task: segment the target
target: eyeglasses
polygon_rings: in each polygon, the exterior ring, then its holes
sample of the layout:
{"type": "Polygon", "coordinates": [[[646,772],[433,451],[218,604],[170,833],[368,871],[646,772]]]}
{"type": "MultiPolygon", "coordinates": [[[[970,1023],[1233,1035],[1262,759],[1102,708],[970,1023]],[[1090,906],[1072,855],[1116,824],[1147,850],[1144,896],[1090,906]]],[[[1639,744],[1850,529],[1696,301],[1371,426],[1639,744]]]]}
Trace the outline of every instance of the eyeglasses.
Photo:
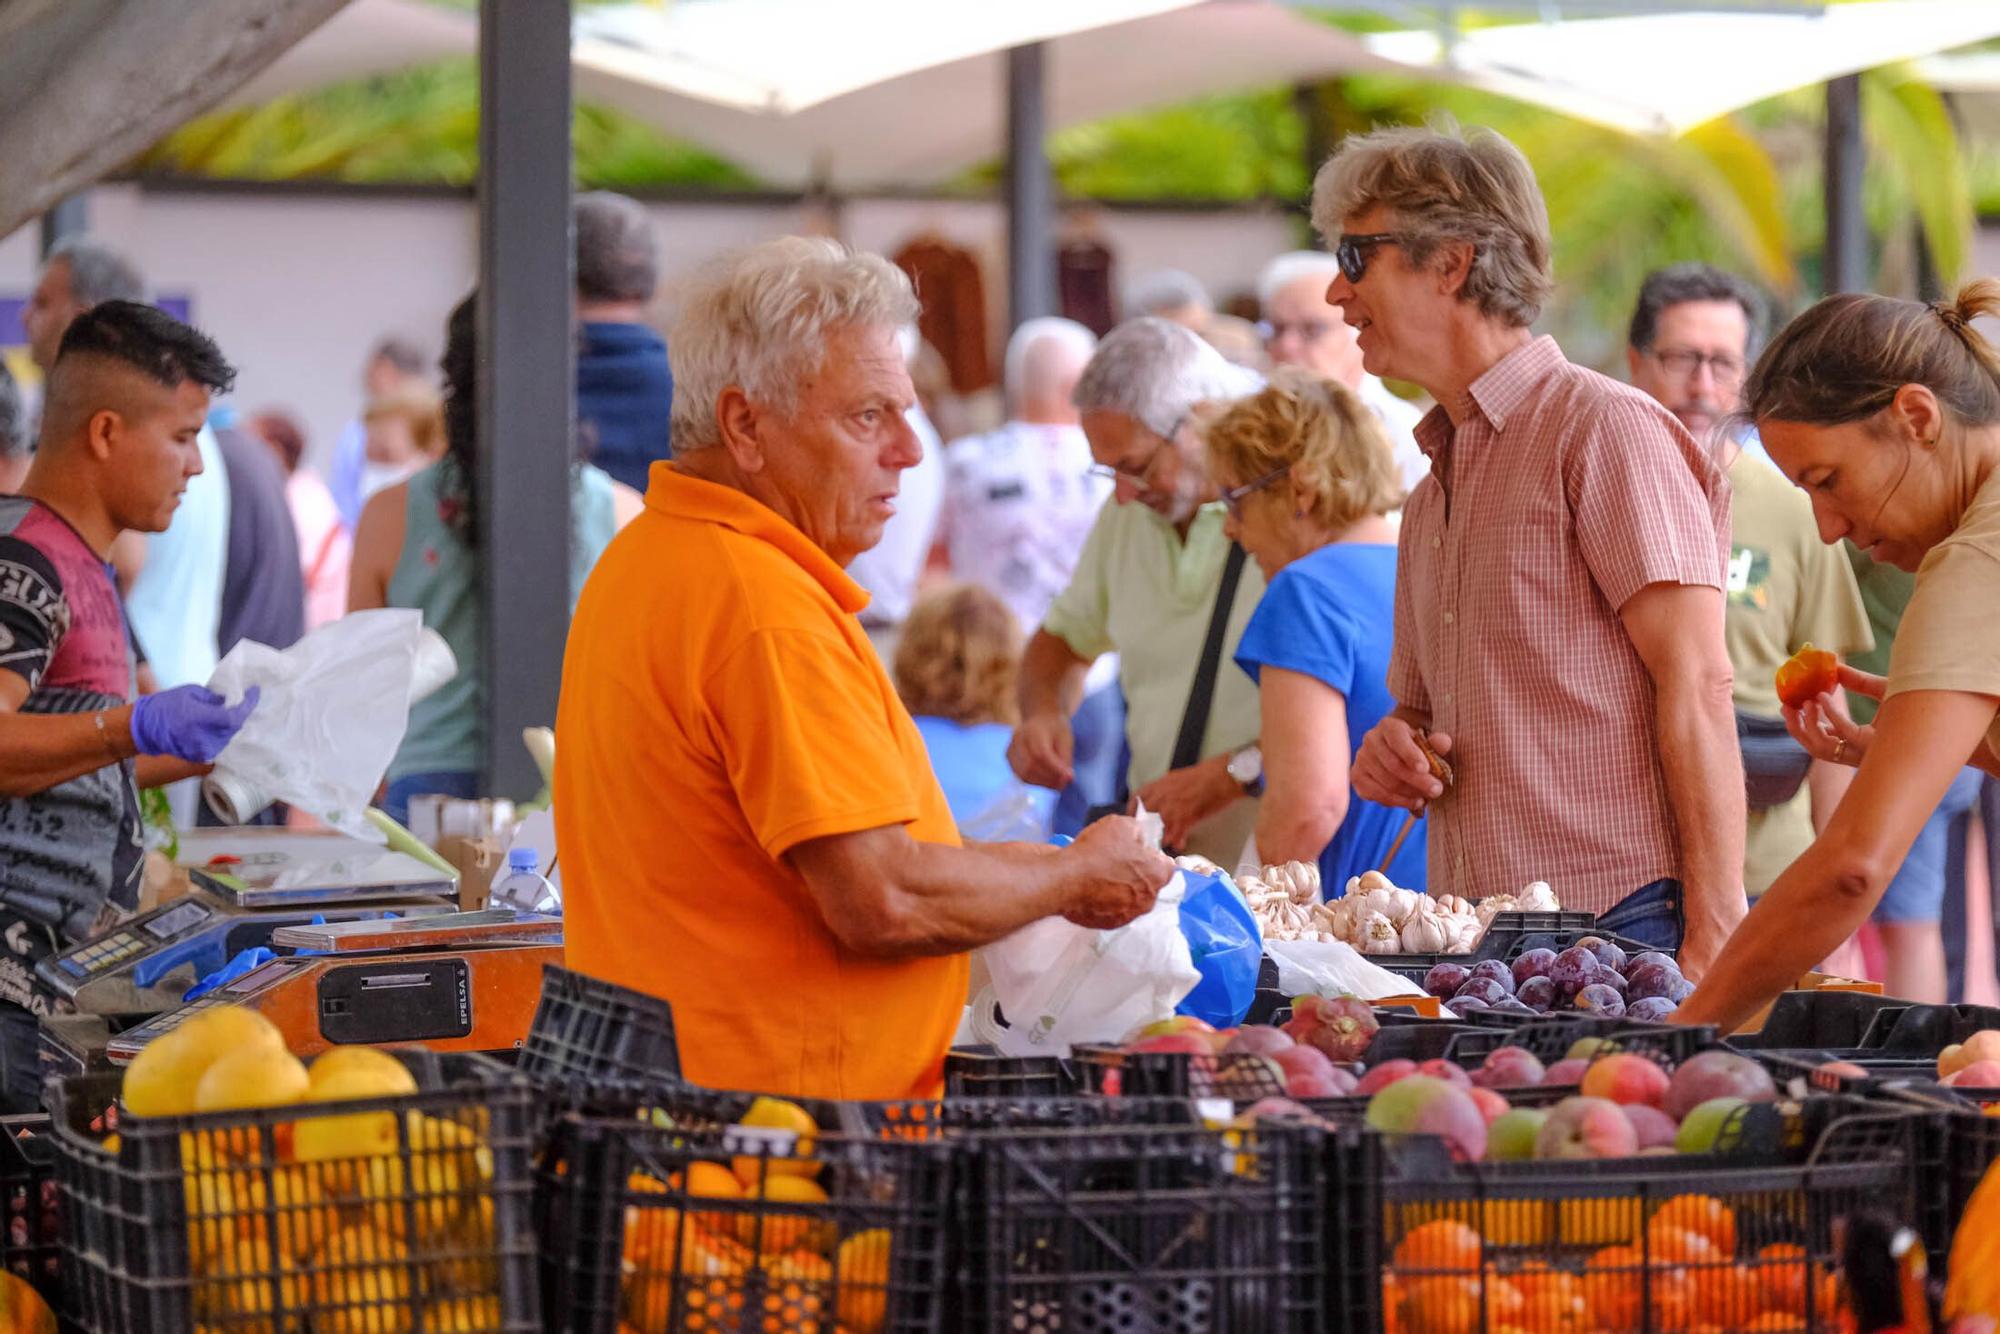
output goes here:
{"type": "Polygon", "coordinates": [[[1717,385],[1734,385],[1740,383],[1746,371],[1744,360],[1727,354],[1708,355],[1689,349],[1654,350],[1649,353],[1670,373],[1680,377],[1693,378],[1706,363],[1717,385]]]}
{"type": "Polygon", "coordinates": [[[1383,232],[1341,236],[1336,244],[1335,257],[1341,273],[1350,284],[1359,283],[1365,275],[1373,251],[1381,245],[1400,244],[1402,239],[1399,233],[1383,232]]]}
{"type": "Polygon", "coordinates": [[[1240,523],[1243,517],[1242,510],[1243,502],[1251,495],[1269,487],[1290,473],[1291,465],[1286,464],[1258,478],[1237,487],[1222,491],[1219,497],[1228,515],[1240,523]]]}
{"type": "Polygon", "coordinates": [[[1088,470],[1089,475],[1115,481],[1124,479],[1143,487],[1161,455],[1180,433],[1190,414],[1183,413],[1176,421],[1168,433],[1158,436],[1156,445],[1148,454],[1144,462],[1136,470],[1119,465],[1093,465],[1088,470]]]}

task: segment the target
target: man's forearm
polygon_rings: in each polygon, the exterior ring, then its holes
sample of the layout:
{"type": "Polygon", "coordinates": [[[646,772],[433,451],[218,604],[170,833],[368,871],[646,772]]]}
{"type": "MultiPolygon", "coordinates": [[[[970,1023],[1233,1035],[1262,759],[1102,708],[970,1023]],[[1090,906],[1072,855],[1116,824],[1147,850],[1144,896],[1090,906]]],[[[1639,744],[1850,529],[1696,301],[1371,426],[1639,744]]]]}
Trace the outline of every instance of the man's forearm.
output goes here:
{"type": "Polygon", "coordinates": [[[129,705],[91,713],[60,715],[0,713],[0,794],[12,797],[31,796],[131,756],[135,749],[131,735],[129,705]]]}
{"type": "Polygon", "coordinates": [[[1681,849],[1684,908],[1691,932],[1703,929],[1726,936],[1745,911],[1742,882],[1746,812],[1744,781],[1733,713],[1726,699],[1699,683],[1690,682],[1662,689],[1657,702],[1658,735],[1668,799],[1676,821],[1681,849]]]}
{"type": "Polygon", "coordinates": [[[213,765],[197,763],[169,756],[140,756],[135,759],[135,785],[142,789],[161,787],[190,778],[200,777],[212,772],[213,765]]]}
{"type": "Polygon", "coordinates": [[[1022,656],[1017,693],[1023,719],[1050,713],[1066,718],[1073,715],[1081,704],[1084,685],[1090,664],[1075,653],[1063,639],[1039,628],[1031,638],[1022,656]]]}

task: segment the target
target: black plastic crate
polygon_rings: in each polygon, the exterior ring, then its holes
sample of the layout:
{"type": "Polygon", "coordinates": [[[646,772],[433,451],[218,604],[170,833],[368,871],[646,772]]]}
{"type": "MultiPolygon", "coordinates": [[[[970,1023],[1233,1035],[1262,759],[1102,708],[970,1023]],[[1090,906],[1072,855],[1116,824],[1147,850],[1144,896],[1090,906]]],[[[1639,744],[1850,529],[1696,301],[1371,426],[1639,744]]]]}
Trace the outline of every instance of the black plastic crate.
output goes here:
{"type": "Polygon", "coordinates": [[[624,1112],[577,1111],[557,1120],[540,1171],[546,1329],[577,1334],[613,1334],[625,1326],[642,1331],[761,1330],[824,1334],[838,1328],[910,1334],[941,1334],[950,1285],[946,1230],[953,1153],[936,1118],[937,1104],[909,1104],[910,1115],[866,1114],[859,1105],[784,1100],[813,1126],[743,1127],[757,1096],[677,1086],[622,1090],[624,1112]]]}
{"type": "Polygon", "coordinates": [[[1857,1050],[1869,1044],[1864,1041],[1880,1014],[1909,1008],[1910,1002],[1861,992],[1796,990],[1779,994],[1763,1026],[1757,1032],[1732,1035],[1730,1044],[1747,1052],[1756,1049],[1794,1049],[1857,1050]]]}
{"type": "Polygon", "coordinates": [[[1935,1058],[1943,1048],[1963,1041],[1982,1029],[2000,1029],[2000,1009],[1970,1004],[1924,1005],[1906,1003],[1884,1008],[1874,1014],[1858,1045],[1865,1049],[1935,1058]]]}
{"type": "Polygon", "coordinates": [[[543,1085],[574,1091],[600,1080],[668,1082],[680,1079],[681,1070],[671,1008],[668,1001],[555,965],[545,966],[540,1000],[516,1068],[543,1085]]]}
{"type": "Polygon", "coordinates": [[[397,1050],[420,1083],[417,1094],[168,1117],[121,1116],[116,1105],[120,1074],[92,1074],[49,1082],[47,1090],[64,1191],[62,1222],[70,1310],[78,1327],[96,1334],[197,1329],[350,1331],[438,1329],[523,1334],[541,1329],[530,1162],[541,1119],[533,1086],[483,1057],[397,1050]],[[356,1155],[300,1162],[294,1150],[301,1134],[355,1143],[356,1155]]]}
{"type": "Polygon", "coordinates": [[[1054,1334],[1058,1331],[1147,1331],[1157,1334],[1294,1334],[1319,1329],[1330,1305],[1325,1280],[1325,1227],[1353,1224],[1352,1212],[1329,1216],[1324,1131],[1303,1125],[1266,1122],[1241,1130],[1192,1125],[1131,1124],[1067,1130],[1009,1129],[970,1137],[960,1148],[956,1213],[964,1277],[959,1329],[987,1334],[1054,1334]]]}
{"type": "Polygon", "coordinates": [[[1081,1081],[1069,1058],[1039,1055],[1027,1056],[1006,1056],[987,1045],[953,1047],[947,1053],[944,1065],[945,1089],[947,1097],[1053,1098],[1073,1095],[1081,1090],[1081,1081]]]}
{"type": "MultiPolygon", "coordinates": [[[[1433,1320],[1476,1328],[1617,1328],[1653,1334],[1705,1324],[1724,1329],[1748,1329],[1775,1303],[1784,1303],[1798,1330],[1833,1330],[1835,1220],[1863,1209],[1919,1221],[1920,1116],[1887,1103],[1826,1097],[1743,1109],[1727,1132],[1737,1145],[1731,1153],[1585,1161],[1455,1164],[1433,1137],[1367,1137],[1334,1149],[1347,1157],[1332,1168],[1374,1182],[1372,1195],[1361,1202],[1381,1226],[1350,1233],[1351,1247],[1330,1259],[1339,1290],[1374,1300],[1326,1328],[1380,1331],[1386,1304],[1420,1302],[1433,1320]],[[1554,1309],[1527,1308],[1526,1290],[1556,1292],[1554,1309]],[[1568,1302],[1583,1298],[1588,1320],[1568,1302]]],[[[1405,1304],[1403,1329],[1428,1323],[1405,1304]]]]}
{"type": "Polygon", "coordinates": [[[1283,1079],[1273,1077],[1266,1061],[1241,1054],[1218,1055],[1165,1052],[1133,1053],[1110,1047],[1080,1046],[1073,1049],[1072,1061],[1082,1092],[1110,1097],[1179,1098],[1226,1098],[1242,1102],[1286,1094],[1283,1079]]]}
{"type": "Polygon", "coordinates": [[[2000,1118],[1985,1113],[1986,1106],[2000,1098],[2000,1091],[1970,1091],[1914,1084],[1886,1089],[1886,1098],[1913,1109],[1920,1119],[1924,1215],[1922,1233],[1934,1271],[1947,1270],[1949,1250],[1969,1199],[1987,1172],[2000,1157],[2000,1118]]]}
{"type": "Polygon", "coordinates": [[[55,1313],[64,1310],[63,1244],[60,1232],[61,1203],[55,1145],[46,1114],[0,1117],[0,1134],[6,1141],[0,1148],[0,1207],[4,1207],[4,1234],[0,1234],[0,1267],[26,1280],[55,1313]]]}

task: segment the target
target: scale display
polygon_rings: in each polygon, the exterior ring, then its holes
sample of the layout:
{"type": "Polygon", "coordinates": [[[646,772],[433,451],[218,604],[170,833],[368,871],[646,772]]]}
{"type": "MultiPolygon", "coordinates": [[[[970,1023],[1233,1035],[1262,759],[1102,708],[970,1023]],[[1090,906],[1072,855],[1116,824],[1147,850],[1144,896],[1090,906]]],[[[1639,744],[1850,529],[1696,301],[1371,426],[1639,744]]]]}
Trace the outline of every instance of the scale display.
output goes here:
{"type": "Polygon", "coordinates": [[[62,975],[77,981],[112,972],[151,952],[165,942],[203,925],[216,915],[214,908],[191,898],[178,903],[100,938],[72,948],[49,961],[62,975]]]}

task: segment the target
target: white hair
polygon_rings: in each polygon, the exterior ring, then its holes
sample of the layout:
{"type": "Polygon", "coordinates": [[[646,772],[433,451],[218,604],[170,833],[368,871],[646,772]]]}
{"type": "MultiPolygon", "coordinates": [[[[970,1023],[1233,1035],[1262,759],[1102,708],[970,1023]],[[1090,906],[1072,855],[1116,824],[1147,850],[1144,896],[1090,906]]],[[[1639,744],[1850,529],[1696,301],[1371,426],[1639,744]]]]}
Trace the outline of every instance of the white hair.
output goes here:
{"type": "Polygon", "coordinates": [[[1213,347],[1187,328],[1157,317],[1139,317],[1116,326],[1099,344],[1074,391],[1073,402],[1080,411],[1115,411],[1131,417],[1156,434],[1169,437],[1195,406],[1205,402],[1228,403],[1257,391],[1265,383],[1257,372],[1230,363],[1213,347]]]}
{"type": "Polygon", "coordinates": [[[1192,305],[1212,310],[1211,298],[1200,281],[1186,272],[1175,269],[1162,269],[1139,275],[1126,290],[1125,307],[1134,315],[1154,315],[1192,305]]]}
{"type": "Polygon", "coordinates": [[[1265,265],[1259,276],[1256,287],[1260,306],[1267,314],[1273,297],[1281,290],[1308,276],[1318,279],[1323,288],[1331,285],[1332,279],[1339,271],[1338,261],[1333,254],[1321,251],[1295,251],[1278,256],[1265,265]]]}
{"type": "Polygon", "coordinates": [[[829,335],[845,326],[878,327],[893,331],[916,320],[920,308],[907,275],[879,255],[853,251],[827,238],[784,237],[725,256],[702,273],[687,290],[668,342],[675,389],[670,416],[670,439],[675,451],[700,449],[721,443],[715,408],[722,391],[734,385],[753,401],[787,414],[797,409],[799,384],[822,365],[829,335]]]}
{"type": "Polygon", "coordinates": [[[1087,363],[1098,345],[1097,337],[1089,328],[1073,320],[1061,317],[1041,317],[1025,321],[1011,335],[1005,349],[1003,367],[1003,386],[1010,401],[1020,402],[1028,393],[1032,370],[1048,375],[1049,359],[1031,357],[1033,350],[1043,343],[1053,343],[1062,351],[1071,353],[1076,365],[1087,363]]]}

